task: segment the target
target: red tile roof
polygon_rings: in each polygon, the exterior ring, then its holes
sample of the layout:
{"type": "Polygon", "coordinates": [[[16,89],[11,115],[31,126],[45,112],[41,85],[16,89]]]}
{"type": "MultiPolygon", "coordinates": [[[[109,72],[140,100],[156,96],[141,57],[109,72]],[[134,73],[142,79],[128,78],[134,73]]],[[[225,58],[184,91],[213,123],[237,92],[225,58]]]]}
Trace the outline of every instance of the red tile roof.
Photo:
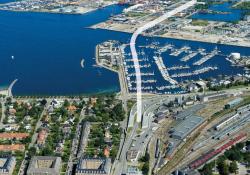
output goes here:
{"type": "Polygon", "coordinates": [[[12,145],[0,145],[0,151],[24,151],[25,149],[25,145],[21,144],[14,144],[12,145]]]}
{"type": "Polygon", "coordinates": [[[42,129],[38,134],[37,143],[40,144],[44,144],[45,140],[47,136],[47,131],[44,129],[42,129]]]}
{"type": "Polygon", "coordinates": [[[0,139],[15,139],[13,138],[19,139],[23,139],[29,136],[29,134],[27,133],[8,133],[4,132],[6,133],[0,133],[0,139]]]}

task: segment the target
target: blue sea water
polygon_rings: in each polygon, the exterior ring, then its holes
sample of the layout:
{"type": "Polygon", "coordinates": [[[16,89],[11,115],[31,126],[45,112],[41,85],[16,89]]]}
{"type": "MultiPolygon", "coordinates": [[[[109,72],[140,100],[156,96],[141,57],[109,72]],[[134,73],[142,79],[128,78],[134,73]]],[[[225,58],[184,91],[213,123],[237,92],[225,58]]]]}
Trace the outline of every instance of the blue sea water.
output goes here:
{"type": "MultiPolygon", "coordinates": [[[[15,79],[19,79],[12,90],[14,95],[71,95],[119,91],[119,84],[117,74],[108,70],[94,66],[95,48],[96,45],[107,40],[117,40],[123,43],[128,43],[132,34],[96,29],[90,29],[89,26],[107,20],[111,14],[119,14],[126,7],[117,5],[113,5],[84,15],[70,15],[41,13],[19,12],[0,11],[0,86],[5,86],[10,84],[15,79]],[[81,68],[80,63],[81,59],[85,59],[84,68],[81,68]]],[[[149,38],[140,36],[137,41],[137,46],[157,41],[162,45],[166,43],[174,44],[176,48],[180,48],[184,45],[189,45],[193,49],[204,48],[208,51],[213,50],[216,45],[207,43],[171,39],[157,38],[149,38]]],[[[218,65],[219,70],[207,73],[200,76],[189,77],[193,79],[205,78],[213,76],[215,77],[220,74],[231,75],[238,73],[243,73],[243,69],[231,67],[224,57],[218,56],[207,62],[208,65],[218,65]]],[[[155,71],[157,82],[155,86],[168,84],[161,76],[158,69],[153,62],[153,51],[149,49],[144,51],[146,52],[152,65],[152,70],[141,70],[144,71],[155,71]]],[[[233,52],[239,52],[243,55],[250,55],[249,48],[221,45],[217,45],[224,55],[233,52]]],[[[172,66],[180,63],[181,56],[177,57],[171,57],[168,52],[163,55],[166,66],[172,66]]],[[[194,60],[200,58],[196,57],[187,64],[191,65],[194,60]]],[[[125,49],[129,53],[129,46],[125,49]]],[[[134,72],[133,68],[130,72],[134,72]]]]}
{"type": "Polygon", "coordinates": [[[119,13],[123,10],[124,6],[117,6],[115,5],[83,15],[69,15],[42,13],[31,13],[0,11],[0,86],[9,85],[16,77],[18,80],[13,89],[13,94],[18,95],[63,95],[117,91],[119,90],[119,84],[117,74],[101,68],[94,67],[95,47],[97,44],[110,39],[114,39],[124,41],[130,36],[124,33],[120,33],[102,30],[95,30],[86,28],[94,24],[107,20],[111,13],[115,14],[119,13]],[[85,61],[85,68],[81,69],[80,62],[84,57],[85,61]],[[10,58],[14,55],[14,59],[10,58]]]}
{"type": "Polygon", "coordinates": [[[9,2],[13,2],[15,0],[0,0],[0,4],[9,3],[9,2]]]}
{"type": "Polygon", "coordinates": [[[209,7],[209,10],[225,12],[228,12],[228,14],[213,14],[197,13],[191,16],[193,17],[190,18],[195,19],[199,19],[215,21],[221,21],[232,22],[240,20],[243,16],[244,15],[244,11],[243,10],[235,9],[231,8],[233,4],[228,2],[226,2],[224,3],[212,5],[213,6],[209,7]]]}

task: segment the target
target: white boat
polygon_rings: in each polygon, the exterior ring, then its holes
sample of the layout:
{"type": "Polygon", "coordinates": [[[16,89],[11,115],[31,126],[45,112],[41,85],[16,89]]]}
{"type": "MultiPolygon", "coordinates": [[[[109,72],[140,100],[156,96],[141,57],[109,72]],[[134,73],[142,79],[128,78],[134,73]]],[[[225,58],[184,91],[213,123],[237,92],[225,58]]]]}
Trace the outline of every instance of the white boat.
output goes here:
{"type": "Polygon", "coordinates": [[[84,68],[84,61],[86,60],[82,59],[80,63],[82,68],[84,68]]]}

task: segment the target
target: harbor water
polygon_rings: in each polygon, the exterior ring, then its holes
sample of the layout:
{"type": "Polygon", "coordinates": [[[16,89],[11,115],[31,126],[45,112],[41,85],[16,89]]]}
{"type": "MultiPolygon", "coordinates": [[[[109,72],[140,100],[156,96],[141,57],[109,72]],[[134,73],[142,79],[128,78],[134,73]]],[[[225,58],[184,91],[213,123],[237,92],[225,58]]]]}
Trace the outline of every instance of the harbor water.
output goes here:
{"type": "Polygon", "coordinates": [[[202,12],[194,14],[191,18],[194,19],[198,19],[216,21],[222,21],[231,22],[235,22],[242,19],[244,15],[245,11],[244,10],[236,9],[232,8],[233,3],[228,2],[224,2],[224,3],[215,4],[208,8],[208,10],[214,11],[215,13],[203,13],[202,12]],[[215,12],[220,12],[218,13],[215,12]]]}

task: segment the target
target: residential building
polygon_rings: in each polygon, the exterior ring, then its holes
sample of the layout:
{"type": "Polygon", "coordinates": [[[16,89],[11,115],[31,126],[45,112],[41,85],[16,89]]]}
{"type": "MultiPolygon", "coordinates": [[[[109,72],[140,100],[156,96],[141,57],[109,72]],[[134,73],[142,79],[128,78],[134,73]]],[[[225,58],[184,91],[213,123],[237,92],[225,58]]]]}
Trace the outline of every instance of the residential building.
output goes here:
{"type": "Polygon", "coordinates": [[[37,140],[37,144],[40,146],[44,145],[47,137],[47,130],[45,129],[41,129],[38,134],[37,140]]]}
{"type": "Polygon", "coordinates": [[[140,171],[138,167],[134,166],[128,166],[127,171],[127,175],[143,175],[142,171],[141,170],[140,171]]]}
{"type": "Polygon", "coordinates": [[[48,156],[34,156],[31,160],[27,171],[27,175],[58,175],[60,174],[61,164],[62,161],[60,157],[48,156]]]}
{"type": "Polygon", "coordinates": [[[107,158],[86,158],[82,157],[79,161],[76,167],[76,171],[75,175],[109,175],[110,173],[111,163],[111,159],[107,158]]]}
{"type": "Polygon", "coordinates": [[[105,157],[109,157],[110,155],[110,150],[107,146],[106,149],[105,147],[103,153],[105,157]]]}
{"type": "Polygon", "coordinates": [[[0,139],[3,140],[10,140],[15,139],[20,140],[28,137],[30,135],[27,133],[11,133],[3,132],[5,133],[0,133],[0,139]]]}
{"type": "Polygon", "coordinates": [[[14,169],[16,164],[16,160],[15,157],[11,156],[3,156],[1,157],[0,158],[0,175],[12,175],[14,169]]]}
{"type": "Polygon", "coordinates": [[[25,145],[21,144],[13,144],[11,145],[0,145],[0,151],[8,152],[11,151],[24,151],[25,149],[25,145]]]}
{"type": "Polygon", "coordinates": [[[78,149],[77,153],[77,157],[80,158],[82,155],[84,150],[87,145],[88,140],[88,136],[90,132],[91,124],[89,122],[85,122],[82,126],[80,140],[78,149]]]}
{"type": "Polygon", "coordinates": [[[77,110],[76,106],[72,105],[71,105],[67,107],[67,110],[71,112],[73,112],[77,110]]]}

